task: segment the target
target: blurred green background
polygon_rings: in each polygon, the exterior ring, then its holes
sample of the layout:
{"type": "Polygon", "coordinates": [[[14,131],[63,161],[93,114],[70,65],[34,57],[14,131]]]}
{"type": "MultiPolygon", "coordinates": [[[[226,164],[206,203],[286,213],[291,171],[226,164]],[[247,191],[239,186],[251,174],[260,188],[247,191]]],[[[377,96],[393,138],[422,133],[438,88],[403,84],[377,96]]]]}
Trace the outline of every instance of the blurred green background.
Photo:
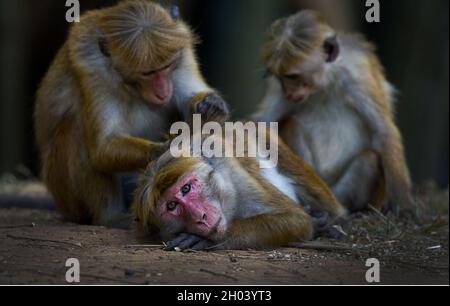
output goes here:
{"type": "MultiPolygon", "coordinates": [[[[183,16],[201,38],[202,42],[197,49],[203,72],[209,83],[223,94],[232,107],[234,117],[242,117],[254,111],[263,93],[262,77],[265,72],[259,61],[259,49],[265,38],[266,29],[275,19],[303,8],[313,8],[323,12],[332,25],[345,31],[360,31],[377,44],[381,60],[386,67],[388,78],[400,91],[397,116],[397,121],[404,136],[408,161],[414,180],[419,183],[431,179],[436,181],[443,187],[448,187],[449,151],[449,0],[409,0],[381,1],[381,24],[368,24],[365,20],[366,0],[186,0],[182,1],[161,1],[166,5],[173,3],[179,5],[183,16]]],[[[65,39],[69,25],[65,20],[65,0],[0,0],[0,173],[23,171],[24,166],[37,176],[39,172],[39,162],[33,138],[32,114],[35,91],[51,60],[65,39]]],[[[80,0],[82,11],[114,4],[118,1],[80,0]]]]}

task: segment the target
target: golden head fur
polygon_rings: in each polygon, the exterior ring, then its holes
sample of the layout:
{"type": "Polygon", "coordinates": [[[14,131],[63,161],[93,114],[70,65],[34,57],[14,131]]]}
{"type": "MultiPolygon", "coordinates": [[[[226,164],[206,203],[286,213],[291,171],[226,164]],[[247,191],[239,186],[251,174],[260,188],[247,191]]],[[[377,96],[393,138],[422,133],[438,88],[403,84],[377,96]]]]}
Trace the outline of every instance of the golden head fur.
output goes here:
{"type": "Polygon", "coordinates": [[[294,66],[309,58],[313,52],[322,46],[327,34],[331,29],[322,19],[318,13],[309,10],[305,10],[289,17],[280,19],[273,23],[269,31],[269,41],[263,46],[262,53],[262,58],[263,62],[269,70],[270,73],[277,75],[282,75],[287,73],[294,66]]]}
{"type": "Polygon", "coordinates": [[[195,40],[193,36],[187,27],[179,21],[174,20],[164,8],[157,4],[150,1],[140,0],[126,1],[110,9],[104,16],[100,22],[100,26],[103,32],[112,56],[118,58],[118,62],[126,63],[130,69],[143,69],[143,67],[154,69],[158,69],[162,67],[175,57],[177,53],[183,49],[191,46],[195,40]]]}

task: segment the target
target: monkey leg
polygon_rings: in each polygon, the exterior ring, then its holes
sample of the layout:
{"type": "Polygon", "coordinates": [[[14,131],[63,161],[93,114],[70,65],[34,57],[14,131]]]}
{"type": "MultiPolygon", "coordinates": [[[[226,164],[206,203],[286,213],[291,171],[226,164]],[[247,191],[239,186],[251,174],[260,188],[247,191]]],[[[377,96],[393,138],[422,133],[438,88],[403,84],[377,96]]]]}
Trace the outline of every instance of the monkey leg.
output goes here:
{"type": "Polygon", "coordinates": [[[305,139],[306,135],[303,134],[299,125],[297,121],[293,116],[289,116],[280,123],[280,137],[287,146],[298,156],[305,162],[312,166],[313,166],[313,158],[310,149],[307,147],[305,139]]]}
{"type": "Polygon", "coordinates": [[[69,221],[79,223],[88,224],[92,223],[92,219],[89,215],[88,208],[81,198],[81,193],[77,193],[71,181],[72,169],[70,162],[75,162],[71,160],[74,150],[78,153],[78,143],[74,143],[74,128],[75,124],[73,118],[64,118],[57,126],[54,132],[53,137],[48,150],[43,156],[43,179],[46,185],[53,197],[56,207],[63,217],[69,221]]]}
{"type": "Polygon", "coordinates": [[[76,133],[75,122],[69,119],[65,119],[56,128],[52,142],[44,160],[43,175],[44,180],[55,201],[56,206],[65,219],[73,222],[85,224],[94,224],[121,227],[125,227],[128,222],[123,205],[120,182],[116,177],[99,172],[90,166],[85,149],[78,137],[74,137],[76,133]]]}
{"type": "Polygon", "coordinates": [[[295,154],[280,140],[278,147],[279,151],[279,157],[278,166],[282,173],[291,178],[296,184],[296,191],[301,203],[306,209],[311,216],[310,210],[327,212],[332,219],[344,218],[346,214],[346,210],[341,204],[327,185],[315,172],[311,166],[310,166],[295,154]]]}
{"type": "Polygon", "coordinates": [[[379,155],[373,151],[369,150],[363,152],[353,160],[339,179],[334,185],[333,190],[336,196],[351,212],[355,212],[367,209],[369,204],[381,210],[386,200],[386,196],[384,175],[379,155]]]}
{"type": "Polygon", "coordinates": [[[49,188],[54,197],[58,209],[67,220],[74,222],[85,224],[92,224],[123,228],[128,227],[129,222],[127,213],[122,194],[120,180],[112,176],[97,172],[86,165],[82,173],[72,173],[72,179],[68,174],[66,177],[62,176],[60,171],[49,171],[48,178],[46,181],[49,188]]]}
{"type": "Polygon", "coordinates": [[[81,176],[85,178],[82,179],[83,197],[83,201],[86,205],[92,218],[92,222],[93,224],[119,228],[127,228],[129,224],[129,217],[125,203],[121,186],[121,182],[119,178],[111,175],[98,172],[92,169],[82,173],[81,176]]]}

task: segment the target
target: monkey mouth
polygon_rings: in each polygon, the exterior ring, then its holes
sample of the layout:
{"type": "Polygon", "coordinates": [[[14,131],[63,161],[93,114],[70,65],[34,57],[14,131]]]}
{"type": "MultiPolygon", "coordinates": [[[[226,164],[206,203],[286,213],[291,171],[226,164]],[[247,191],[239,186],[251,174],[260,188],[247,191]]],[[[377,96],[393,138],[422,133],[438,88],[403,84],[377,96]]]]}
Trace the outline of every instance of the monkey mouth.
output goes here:
{"type": "Polygon", "coordinates": [[[223,233],[219,232],[220,228],[221,220],[222,222],[222,218],[221,216],[211,228],[210,233],[209,231],[208,237],[209,239],[214,240],[214,237],[221,236],[222,234],[223,233]]]}
{"type": "Polygon", "coordinates": [[[304,95],[290,101],[294,104],[300,104],[305,103],[309,96],[308,95],[304,95]]]}

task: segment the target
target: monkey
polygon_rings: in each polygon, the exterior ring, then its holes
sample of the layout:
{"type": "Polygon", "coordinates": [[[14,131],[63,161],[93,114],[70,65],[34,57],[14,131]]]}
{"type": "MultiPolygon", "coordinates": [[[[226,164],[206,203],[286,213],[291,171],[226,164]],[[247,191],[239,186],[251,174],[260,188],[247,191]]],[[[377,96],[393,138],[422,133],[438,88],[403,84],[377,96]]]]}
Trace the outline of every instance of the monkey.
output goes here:
{"type": "MultiPolygon", "coordinates": [[[[346,216],[346,209],[340,204],[326,184],[316,175],[312,168],[305,163],[280,141],[278,147],[279,160],[276,168],[259,168],[260,157],[250,157],[247,151],[244,157],[205,157],[205,153],[198,157],[175,157],[169,152],[152,162],[141,176],[135,194],[132,209],[132,214],[136,221],[138,233],[154,237],[156,233],[161,240],[168,241],[166,249],[170,251],[176,250],[247,249],[262,249],[284,246],[288,243],[309,240],[317,233],[322,232],[332,224],[346,216]]],[[[270,130],[266,133],[272,137],[278,137],[276,133],[270,130]]]]}
{"type": "Polygon", "coordinates": [[[206,83],[201,74],[194,49],[198,39],[190,29],[179,17],[179,11],[173,7],[170,11],[151,1],[141,0],[126,0],[114,6],[87,12],[80,17],[82,22],[72,25],[67,40],[58,52],[37,91],[34,116],[36,141],[42,160],[42,177],[53,197],[57,208],[66,220],[78,223],[121,227],[127,220],[128,209],[124,207],[122,181],[124,175],[133,174],[145,169],[149,162],[167,150],[166,132],[173,122],[186,119],[193,113],[201,113],[206,117],[228,112],[228,107],[217,92],[206,83]]]}
{"type": "Polygon", "coordinates": [[[405,157],[401,134],[395,123],[394,116],[394,107],[395,89],[386,79],[383,67],[375,54],[375,47],[358,34],[350,34],[338,33],[325,22],[317,12],[305,10],[285,18],[275,21],[270,28],[268,41],[262,46],[262,61],[267,69],[266,91],[258,110],[253,116],[254,120],[280,122],[280,135],[287,145],[307,163],[311,165],[334,192],[339,201],[345,205],[351,212],[366,210],[371,206],[381,210],[392,209],[396,212],[409,210],[412,202],[411,191],[411,181],[405,157]]]}

